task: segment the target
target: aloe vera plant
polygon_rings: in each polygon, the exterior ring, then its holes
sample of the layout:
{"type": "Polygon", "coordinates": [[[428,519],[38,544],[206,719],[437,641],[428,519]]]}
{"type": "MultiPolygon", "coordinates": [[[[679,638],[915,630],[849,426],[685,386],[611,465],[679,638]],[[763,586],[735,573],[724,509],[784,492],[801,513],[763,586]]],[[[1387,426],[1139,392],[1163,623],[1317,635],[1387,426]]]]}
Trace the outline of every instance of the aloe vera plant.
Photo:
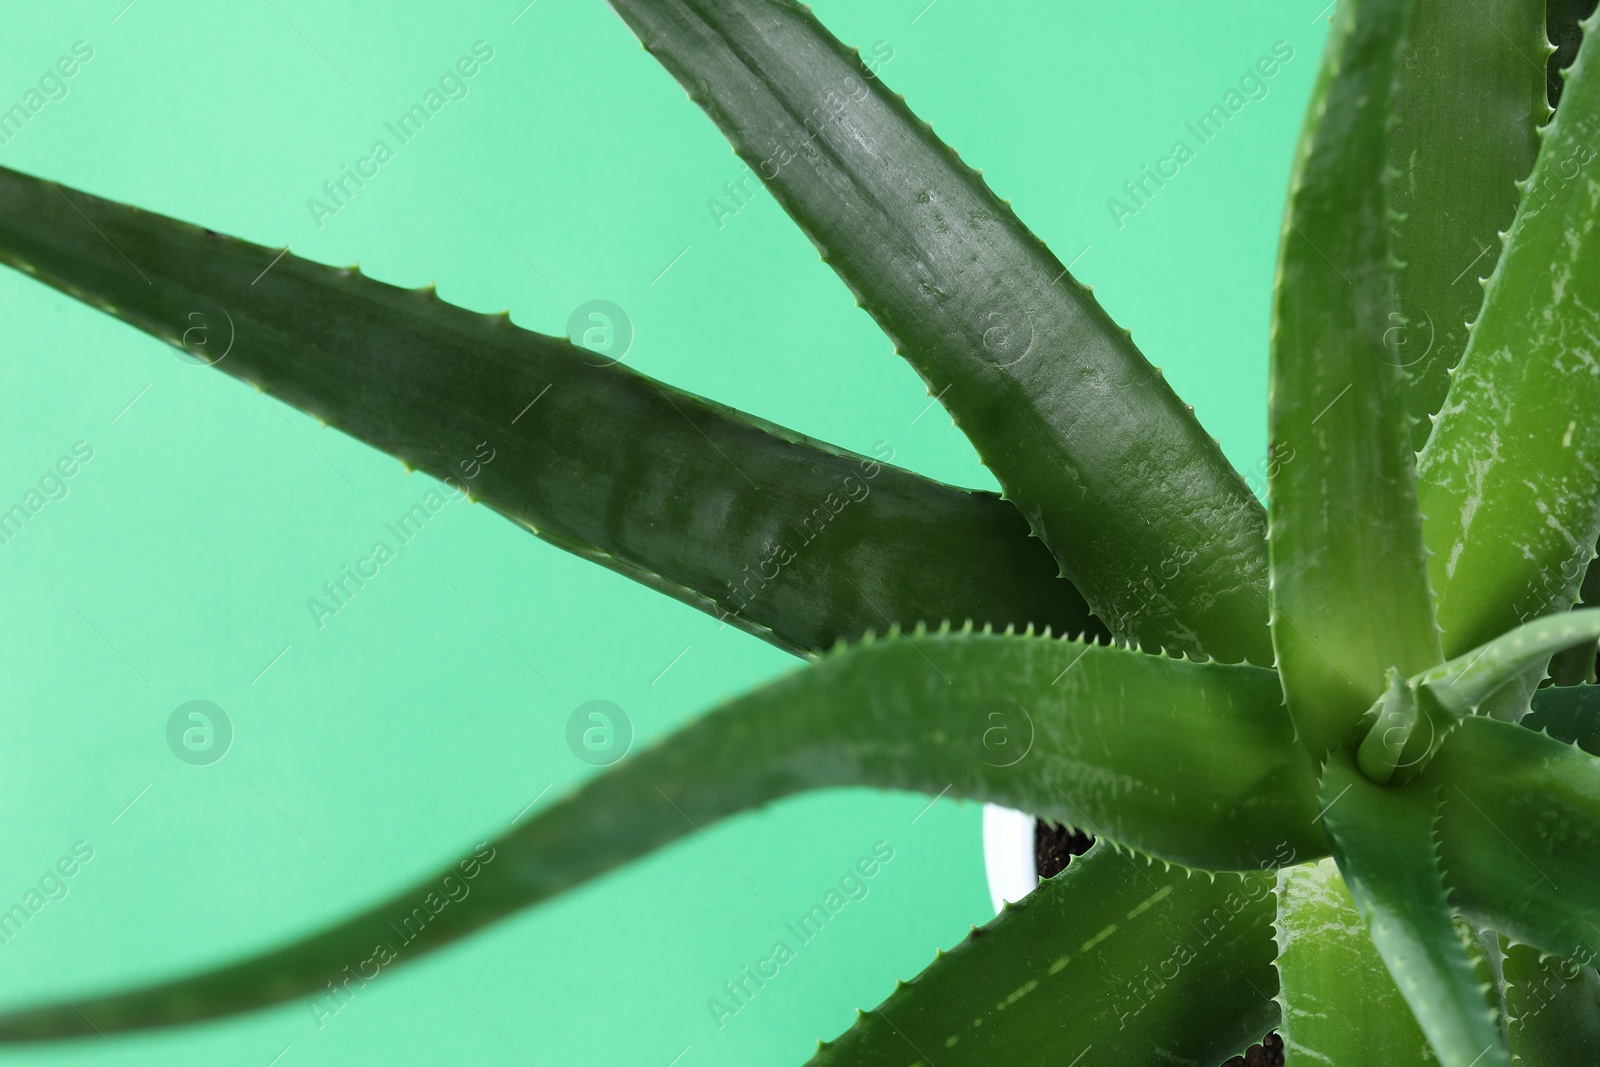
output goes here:
{"type": "Polygon", "coordinates": [[[184,1024],[323,993],[355,967],[401,965],[728,816],[805,790],[861,785],[1001,802],[1097,835],[1096,845],[816,1051],[815,1064],[1219,1063],[1277,1027],[1289,1064],[1557,1065],[1600,1061],[1600,686],[1540,686],[1556,656],[1591,684],[1600,609],[1576,609],[1600,531],[1600,26],[1592,17],[1553,113],[1546,94],[1547,23],[1578,16],[1535,0],[1340,0],[1293,166],[1273,302],[1268,506],[1263,508],[1188,409],[1055,255],[853,53],[789,0],[612,0],[617,11],[724,133],[956,420],[1004,488],[1003,496],[958,490],[768,424],[491,316],[0,168],[0,260],[179,347],[195,304],[229,307],[237,342],[216,367],[440,478],[492,437],[498,458],[473,482],[475,496],[537,535],[814,661],[617,764],[448,870],[355,916],[267,953],[192,976],[0,1015],[0,1041],[29,1042],[184,1024]],[[868,481],[801,569],[780,559],[788,522],[868,481]],[[1025,710],[1037,733],[1026,757],[1001,768],[982,758],[981,738],[996,708],[1025,710]],[[1481,291],[1461,283],[1461,234],[1480,244],[1481,291]],[[541,418],[506,424],[504,398],[538,393],[541,418]],[[433,909],[442,878],[474,878],[471,897],[433,909]]]}

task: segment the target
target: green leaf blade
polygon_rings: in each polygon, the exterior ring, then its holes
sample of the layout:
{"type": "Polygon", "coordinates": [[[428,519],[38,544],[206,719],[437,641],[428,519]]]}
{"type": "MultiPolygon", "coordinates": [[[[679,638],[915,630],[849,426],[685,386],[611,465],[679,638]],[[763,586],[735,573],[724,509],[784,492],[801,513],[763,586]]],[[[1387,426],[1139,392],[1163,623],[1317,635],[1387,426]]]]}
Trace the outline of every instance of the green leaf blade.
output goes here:
{"type": "Polygon", "coordinates": [[[1441,859],[1454,901],[1467,916],[1516,940],[1568,958],[1600,959],[1600,854],[1600,759],[1540,733],[1484,716],[1467,717],[1450,735],[1419,782],[1436,788],[1443,804],[1438,833],[1441,859]]]}
{"type": "Polygon", "coordinates": [[[406,290],[315,263],[0,168],[0,260],[188,352],[202,322],[216,347],[232,342],[215,366],[488,503],[543,539],[798,653],[815,653],[873,630],[950,620],[1105,634],[1015,508],[991,494],[958,490],[887,465],[889,454],[862,457],[662,384],[568,343],[444,303],[430,290],[406,290]]]}
{"type": "MultiPolygon", "coordinates": [[[[1498,264],[1487,286],[1484,307],[1427,446],[1419,459],[1420,497],[1438,618],[1448,655],[1458,655],[1526,621],[1572,607],[1600,530],[1600,425],[1592,415],[1600,406],[1600,376],[1595,373],[1600,314],[1600,234],[1594,227],[1593,189],[1600,180],[1595,148],[1600,122],[1600,23],[1592,19],[1554,120],[1543,131],[1539,157],[1498,264]]],[[[1514,718],[1527,709],[1516,701],[1502,714],[1514,718]]],[[[1530,674],[1523,698],[1539,680],[1530,674]]]]}
{"type": "Polygon", "coordinates": [[[1433,840],[1439,806],[1432,789],[1383,788],[1369,781],[1351,764],[1336,756],[1325,766],[1322,787],[1326,824],[1337,863],[1383,962],[1444,1067],[1511,1067],[1510,1054],[1466,949],[1456,932],[1433,840]]]}
{"type": "Polygon", "coordinates": [[[933,964],[817,1053],[811,1067],[905,1067],[909,1064],[968,1067],[1004,1064],[1019,1067],[1058,1067],[1085,1053],[1085,1064],[1115,1055],[1132,1062],[1218,1063],[1259,1039],[1276,1021],[1271,935],[1273,875],[1258,872],[1209,878],[1145,862],[1100,843],[933,964]]]}
{"type": "MultiPolygon", "coordinates": [[[[1585,640],[1553,657],[1549,667],[1549,675],[1554,685],[1564,687],[1596,683],[1597,653],[1600,653],[1600,640],[1585,640]]],[[[1600,564],[1600,558],[1596,558],[1586,570],[1580,586],[1578,606],[1592,608],[1600,605],[1600,564]]]]}
{"type": "Polygon", "coordinates": [[[1278,947],[1276,963],[1286,1065],[1318,1064],[1324,1067],[1365,1067],[1370,1064],[1403,1067],[1427,1062],[1431,1057],[1426,1040],[1373,945],[1363,919],[1332,859],[1279,869],[1275,931],[1278,947]]]}
{"type": "Polygon", "coordinates": [[[1357,720],[1383,692],[1385,670],[1394,666],[1407,677],[1442,660],[1433,617],[1416,499],[1404,380],[1393,350],[1394,271],[1389,239],[1388,126],[1409,13],[1409,0],[1366,0],[1339,4],[1293,171],[1274,302],[1270,429],[1275,465],[1269,480],[1274,643],[1291,713],[1303,742],[1316,757],[1344,743],[1357,720]]]}
{"type": "Polygon", "coordinates": [[[1538,150],[1537,129],[1549,118],[1544,62],[1550,51],[1546,38],[1544,5],[1523,0],[1416,0],[1400,81],[1390,154],[1397,176],[1391,188],[1397,218],[1394,224],[1394,251],[1405,267],[1397,276],[1397,312],[1406,320],[1397,353],[1410,378],[1407,394],[1414,450],[1422,449],[1449,387],[1449,370],[1458,363],[1467,345],[1469,323],[1478,316],[1484,295],[1477,279],[1489,276],[1500,254],[1500,233],[1510,228],[1518,204],[1515,184],[1529,176],[1538,150]]]}
{"type": "Polygon", "coordinates": [[[1116,634],[1148,646],[1269,664],[1263,515],[1257,501],[1180,399],[1065,267],[900,99],[800,6],[787,0],[613,0],[613,6],[651,52],[710,116],[942,402],[1091,605],[1116,634]]]}
{"type": "MultiPolygon", "coordinates": [[[[1515,690],[1518,680],[1550,660],[1552,654],[1572,647],[1574,642],[1600,639],[1600,608],[1547,615],[1402,683],[1391,669],[1390,690],[1376,707],[1376,721],[1360,745],[1356,762],[1367,778],[1380,784],[1409,782],[1423,772],[1441,745],[1465,718],[1493,710],[1508,690],[1515,690]]],[[[1571,695],[1546,700],[1548,715],[1532,728],[1538,730],[1547,722],[1558,727],[1560,739],[1570,741],[1592,732],[1592,722],[1582,721],[1586,706],[1583,691],[1557,690],[1571,695]]]]}
{"type": "MultiPolygon", "coordinates": [[[[1316,786],[1310,763],[1293,741],[1274,673],[1260,668],[1191,663],[1113,647],[1028,637],[955,633],[882,638],[842,652],[735,700],[616,766],[491,843],[500,858],[485,867],[469,898],[396,953],[406,961],[726,818],[808,789],[865,786],[998,802],[1094,832],[1170,861],[1220,870],[1254,870],[1321,856],[1326,846],[1315,826],[1316,786]]],[[[394,937],[391,925],[438,885],[436,877],[336,927],[231,967],[158,986],[0,1017],[0,1042],[166,1025],[235,1012],[317,992],[348,963],[394,937]]]]}
{"type": "Polygon", "coordinates": [[[1419,676],[1416,682],[1429,688],[1446,706],[1459,715],[1473,713],[1497,692],[1531,669],[1539,668],[1556,653],[1586,639],[1600,638],[1600,609],[1585,609],[1547,616],[1522,626],[1419,676]]]}

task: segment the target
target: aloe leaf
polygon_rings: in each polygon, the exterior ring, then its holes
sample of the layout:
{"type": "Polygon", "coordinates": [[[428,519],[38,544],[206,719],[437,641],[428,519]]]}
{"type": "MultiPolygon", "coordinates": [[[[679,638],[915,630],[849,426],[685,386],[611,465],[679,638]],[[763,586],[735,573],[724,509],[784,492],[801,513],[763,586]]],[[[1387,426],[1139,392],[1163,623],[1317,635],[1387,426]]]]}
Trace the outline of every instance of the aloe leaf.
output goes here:
{"type": "MultiPolygon", "coordinates": [[[[1552,657],[1548,673],[1554,684],[1558,686],[1572,686],[1596,682],[1597,652],[1600,648],[1600,639],[1590,639],[1573,646],[1552,657]]],[[[1579,606],[1595,607],[1600,606],[1600,566],[1596,565],[1600,560],[1592,560],[1583,577],[1579,591],[1579,606]]]]}
{"type": "Polygon", "coordinates": [[[1292,172],[1274,300],[1270,409],[1271,451],[1294,458],[1275,467],[1268,481],[1273,602],[1272,636],[1290,710],[1302,742],[1317,757],[1345,742],[1358,719],[1382,693],[1386,668],[1394,667],[1407,677],[1442,660],[1432,615],[1416,496],[1403,373],[1397,364],[1388,315],[1394,307],[1394,267],[1390,245],[1388,130],[1411,3],[1407,0],[1363,0],[1339,4],[1292,172]]]}
{"type": "Polygon", "coordinates": [[[1525,945],[1509,945],[1506,950],[1504,964],[1512,1057],[1517,1067],[1564,1067],[1579,1063],[1600,1063],[1600,976],[1592,966],[1583,966],[1525,945]]]}
{"type": "Polygon", "coordinates": [[[1540,733],[1481,715],[1462,720],[1417,783],[1436,789],[1443,805],[1438,831],[1440,857],[1453,902],[1474,921],[1516,940],[1566,957],[1592,960],[1600,956],[1600,850],[1600,759],[1540,733]]]}
{"type": "Polygon", "coordinates": [[[935,961],[835,1040],[821,1046],[810,1067],[877,1067],[995,1065],[1058,1067],[1081,1055],[1084,1062],[1218,1063],[1257,1040],[1277,1022],[1272,961],[1273,874],[1257,872],[1208,878],[1127,856],[1101,840],[1052,878],[935,961]]]}
{"type": "Polygon", "coordinates": [[[1450,370],[1466,350],[1469,322],[1478,316],[1484,294],[1478,280],[1490,274],[1500,253],[1500,233],[1510,227],[1517,205],[1516,183],[1529,175],[1537,152],[1537,128],[1549,118],[1544,63],[1551,50],[1546,38],[1544,4],[1525,0],[1416,0],[1397,95],[1397,125],[1392,132],[1390,156],[1397,174],[1392,186],[1394,251],[1405,267],[1397,277],[1396,355],[1411,377],[1407,393],[1414,449],[1421,450],[1446,395],[1450,370]]]}
{"type": "Polygon", "coordinates": [[[793,0],[612,0],[612,6],[717,125],[938,397],[1095,611],[1116,634],[1143,644],[1268,665],[1264,521],[1258,502],[1184,404],[1067,269],[877,76],[793,0]]]}
{"type": "MultiPolygon", "coordinates": [[[[1268,867],[1322,854],[1312,768],[1292,739],[1274,673],[1255,667],[1192,663],[1114,647],[1027,636],[962,633],[919,634],[866,641],[738,699],[618,765],[491,844],[494,852],[466,899],[445,909],[417,938],[391,949],[402,962],[585,881],[723,818],[808,789],[861,785],[978,799],[1024,809],[1068,825],[1094,824],[1102,835],[1170,861],[1221,870],[1268,867]]],[[[349,962],[366,959],[377,944],[395,942],[395,924],[439,887],[442,873],[339,925],[243,963],[143,989],[0,1017],[0,1040],[23,1040],[173,1024],[222,1015],[318,992],[349,962]]]]}
{"type": "Polygon", "coordinates": [[[1370,712],[1376,720],[1357,749],[1357,765],[1365,777],[1380,785],[1389,783],[1402,763],[1406,763],[1406,748],[1414,743],[1418,734],[1417,725],[1422,719],[1421,699],[1408,680],[1401,678],[1396,668],[1390,668],[1386,675],[1387,690],[1370,712]]]}
{"type": "Polygon", "coordinates": [[[1592,755],[1600,756],[1600,686],[1583,685],[1570,687],[1550,687],[1538,690],[1533,696],[1531,712],[1521,721],[1524,727],[1543,732],[1558,740],[1575,745],[1592,755]]]}
{"type": "Polygon", "coordinates": [[[1550,615],[1522,626],[1419,676],[1415,681],[1430,690],[1448,710],[1457,715],[1473,714],[1495,693],[1522,674],[1545,663],[1553,655],[1579,641],[1600,638],[1600,609],[1586,609],[1550,615]]]}
{"type": "Polygon", "coordinates": [[[1364,922],[1332,858],[1278,870],[1275,931],[1278,948],[1276,963],[1286,1065],[1317,1064],[1327,1067],[1365,1067],[1377,1064],[1396,1067],[1425,1063],[1430,1057],[1427,1042],[1374,947],[1364,922]]]}
{"type": "MultiPolygon", "coordinates": [[[[1539,156],[1499,261],[1487,285],[1484,304],[1432,435],[1419,460],[1419,494],[1437,611],[1447,655],[1458,655],[1528,620],[1571,608],[1600,531],[1600,399],[1600,299],[1600,232],[1594,227],[1595,143],[1600,131],[1600,35],[1592,18],[1556,115],[1542,132],[1539,156]]],[[[1526,703],[1514,700],[1495,714],[1515,718],[1526,710],[1526,703]]],[[[1532,672],[1521,681],[1523,698],[1538,680],[1532,672]]]]}
{"type": "Polygon", "coordinates": [[[538,536],[798,653],[816,652],[870,630],[950,620],[1106,633],[1013,507],[992,495],[955,489],[829,445],[662,384],[566,342],[514,327],[507,316],[480,315],[442,302],[428,289],[406,290],[259,246],[0,168],[0,260],[187,351],[197,352],[200,323],[213,332],[212,351],[233,343],[215,366],[490,504],[538,536]]]}
{"type": "Polygon", "coordinates": [[[1440,804],[1432,788],[1384,788],[1366,779],[1351,762],[1336,756],[1324,768],[1322,791],[1325,823],[1336,861],[1381,958],[1439,1060],[1447,1067],[1510,1067],[1510,1057],[1487,997],[1454,925],[1433,837],[1440,804]]]}
{"type": "MultiPolygon", "coordinates": [[[[1478,927],[1464,916],[1456,915],[1453,920],[1458,934],[1466,948],[1476,977],[1481,987],[1487,990],[1496,1026],[1508,1046],[1510,1041],[1506,1004],[1506,983],[1503,969],[1504,953],[1500,936],[1495,931],[1478,927]]],[[[1516,1064],[1516,1052],[1512,1049],[1512,1063],[1516,1064]]]]}

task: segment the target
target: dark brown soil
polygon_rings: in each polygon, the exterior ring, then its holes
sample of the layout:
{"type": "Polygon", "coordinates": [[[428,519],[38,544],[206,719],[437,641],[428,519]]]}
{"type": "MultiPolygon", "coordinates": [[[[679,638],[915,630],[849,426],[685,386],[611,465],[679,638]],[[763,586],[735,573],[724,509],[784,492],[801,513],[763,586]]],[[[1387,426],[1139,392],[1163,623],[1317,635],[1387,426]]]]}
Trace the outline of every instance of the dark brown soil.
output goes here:
{"type": "Polygon", "coordinates": [[[1225,1062],[1221,1067],[1284,1067],[1285,1060],[1282,1041],[1275,1032],[1266,1036],[1262,1043],[1253,1046],[1241,1057],[1234,1057],[1225,1062]]]}
{"type": "Polygon", "coordinates": [[[1039,876],[1043,878],[1050,878],[1064,870],[1072,857],[1084,853],[1094,842],[1093,836],[1042,820],[1036,820],[1034,839],[1036,864],[1039,876]]]}

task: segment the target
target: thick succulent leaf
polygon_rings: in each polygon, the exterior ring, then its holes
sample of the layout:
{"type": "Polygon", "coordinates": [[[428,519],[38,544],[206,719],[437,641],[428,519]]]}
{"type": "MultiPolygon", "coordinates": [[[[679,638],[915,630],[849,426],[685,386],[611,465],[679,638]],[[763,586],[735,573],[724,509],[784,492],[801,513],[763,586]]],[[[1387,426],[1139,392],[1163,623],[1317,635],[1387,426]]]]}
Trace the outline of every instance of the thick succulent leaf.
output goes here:
{"type": "Polygon", "coordinates": [[[1495,693],[1527,671],[1542,666],[1553,655],[1581,640],[1600,638],[1600,609],[1586,609],[1547,616],[1522,626],[1419,676],[1415,681],[1433,693],[1447,709],[1459,716],[1477,711],[1495,693]]]}
{"type": "Polygon", "coordinates": [[[0,260],[193,354],[415,467],[462,487],[544,539],[798,652],[815,652],[874,629],[954,620],[1104,633],[1015,508],[990,494],[961,491],[827,445],[654,381],[571,344],[446,304],[431,290],[405,290],[169,219],[0,168],[0,260]]]}
{"type": "Polygon", "coordinates": [[[1264,519],[1259,504],[1191,413],[1086,290],[993,193],[866,67],[793,0],[612,0],[612,6],[719,127],[940,399],[1093,608],[1116,633],[1146,645],[1268,664],[1264,519]]]}
{"type": "Polygon", "coordinates": [[[1275,928],[1278,951],[1276,962],[1286,1067],[1316,1064],[1325,1067],[1408,1067],[1431,1060],[1427,1042],[1372,942],[1365,923],[1333,861],[1330,857],[1314,863],[1279,869],[1275,928]]]}
{"type": "Polygon", "coordinates": [[[1448,389],[1450,371],[1466,348],[1469,322],[1477,317],[1484,296],[1478,281],[1491,273],[1500,252],[1500,233],[1510,227],[1517,205],[1515,183],[1529,176],[1537,150],[1536,130],[1548,117],[1544,62],[1551,49],[1546,40],[1544,4],[1528,0],[1416,0],[1402,68],[1389,156],[1397,173],[1391,191],[1395,210],[1394,251],[1405,266],[1397,278],[1397,357],[1411,377],[1407,392],[1414,448],[1421,450],[1448,389]]]}
{"type": "MultiPolygon", "coordinates": [[[[1548,673],[1556,686],[1572,686],[1596,682],[1597,652],[1600,648],[1600,640],[1585,640],[1552,657],[1548,673]]],[[[1591,608],[1600,607],[1600,558],[1591,561],[1585,572],[1579,591],[1579,606],[1591,608]]]]}
{"type": "Polygon", "coordinates": [[[1487,996],[1454,925],[1433,837],[1440,806],[1433,788],[1386,788],[1368,781],[1346,757],[1334,756],[1324,768],[1322,786],[1324,819],[1336,861],[1381,958],[1441,1063],[1448,1067],[1510,1067],[1510,1056],[1487,996]]]}
{"type": "Polygon", "coordinates": [[[1522,725],[1536,731],[1542,731],[1559,740],[1577,746],[1592,755],[1600,756],[1600,686],[1585,685],[1569,687],[1549,687],[1538,690],[1532,699],[1532,710],[1522,721],[1522,725]]]}
{"type": "MultiPolygon", "coordinates": [[[[1480,985],[1487,991],[1496,1026],[1509,1047],[1509,1030],[1506,1011],[1506,985],[1503,970],[1504,952],[1500,936],[1493,930],[1479,928],[1464,916],[1456,915],[1453,920],[1458,934],[1466,947],[1476,977],[1480,985]]],[[[1512,1058],[1514,1065],[1517,1058],[1513,1049],[1512,1058]]]]}
{"type": "MultiPolygon", "coordinates": [[[[1018,807],[1067,824],[1091,823],[1104,835],[1172,861],[1218,869],[1256,869],[1323,854],[1312,767],[1293,741],[1274,673],[1255,667],[1191,663],[1114,647],[1035,637],[959,633],[890,637],[840,652],[733,702],[625,761],[493,843],[498,858],[485,866],[468,897],[431,921],[417,939],[392,950],[403,962],[724,818],[809,788],[869,786],[972,798],[1018,807]]],[[[410,913],[441,881],[437,876],[334,928],[243,963],[158,986],[0,1017],[0,1040],[19,1040],[164,1025],[226,1014],[316,992],[345,965],[396,939],[392,922],[410,913]]]]}
{"type": "Polygon", "coordinates": [[[1592,965],[1586,966],[1555,956],[1546,955],[1527,945],[1508,945],[1503,965],[1509,1018],[1512,1061],[1518,1067],[1569,1067],[1574,1064],[1600,1063],[1600,976],[1592,965]]]}
{"type": "Polygon", "coordinates": [[[1069,1063],[1218,1063],[1262,1037],[1277,1021],[1272,955],[1273,874],[1257,872],[1210,877],[1147,863],[1101,842],[968,938],[871,1011],[861,1013],[851,1030],[820,1048],[811,1067],[992,1067],[1057,1067],[1069,1063]]]}
{"type": "Polygon", "coordinates": [[[1294,458],[1275,466],[1268,482],[1273,605],[1272,634],[1290,710],[1303,743],[1317,757],[1345,742],[1357,721],[1383,692],[1385,671],[1394,666],[1406,677],[1442,661],[1432,613],[1416,497],[1404,374],[1398,365],[1389,315],[1395,306],[1388,195],[1389,129],[1411,0],[1349,0],[1339,4],[1292,172],[1274,301],[1270,407],[1271,452],[1294,458]]]}
{"type": "Polygon", "coordinates": [[[1482,715],[1462,720],[1418,782],[1436,789],[1443,805],[1438,828],[1439,851],[1454,903],[1469,917],[1516,940],[1566,957],[1591,960],[1600,957],[1600,806],[1600,759],[1545,735],[1482,715]]]}
{"type": "MultiPolygon", "coordinates": [[[[1600,36],[1593,18],[1555,117],[1543,131],[1538,159],[1501,257],[1486,288],[1485,302],[1431,438],[1419,459],[1419,493],[1438,617],[1447,655],[1457,655],[1531,619],[1571,608],[1600,531],[1600,351],[1600,234],[1595,224],[1600,128],[1600,36]]],[[[1541,671],[1519,681],[1523,691],[1495,714],[1516,718],[1541,671]]]]}
{"type": "MultiPolygon", "coordinates": [[[[1409,680],[1403,679],[1394,667],[1386,673],[1387,689],[1370,713],[1375,720],[1356,750],[1357,766],[1365,777],[1381,786],[1397,779],[1397,770],[1402,772],[1421,761],[1406,749],[1414,749],[1441,732],[1434,728],[1432,708],[1409,680]]],[[[1431,743],[1421,759],[1431,756],[1431,743]]],[[[1451,717],[1440,714],[1449,722],[1451,717]]],[[[1405,781],[1403,774],[1398,780],[1405,781]]]]}

